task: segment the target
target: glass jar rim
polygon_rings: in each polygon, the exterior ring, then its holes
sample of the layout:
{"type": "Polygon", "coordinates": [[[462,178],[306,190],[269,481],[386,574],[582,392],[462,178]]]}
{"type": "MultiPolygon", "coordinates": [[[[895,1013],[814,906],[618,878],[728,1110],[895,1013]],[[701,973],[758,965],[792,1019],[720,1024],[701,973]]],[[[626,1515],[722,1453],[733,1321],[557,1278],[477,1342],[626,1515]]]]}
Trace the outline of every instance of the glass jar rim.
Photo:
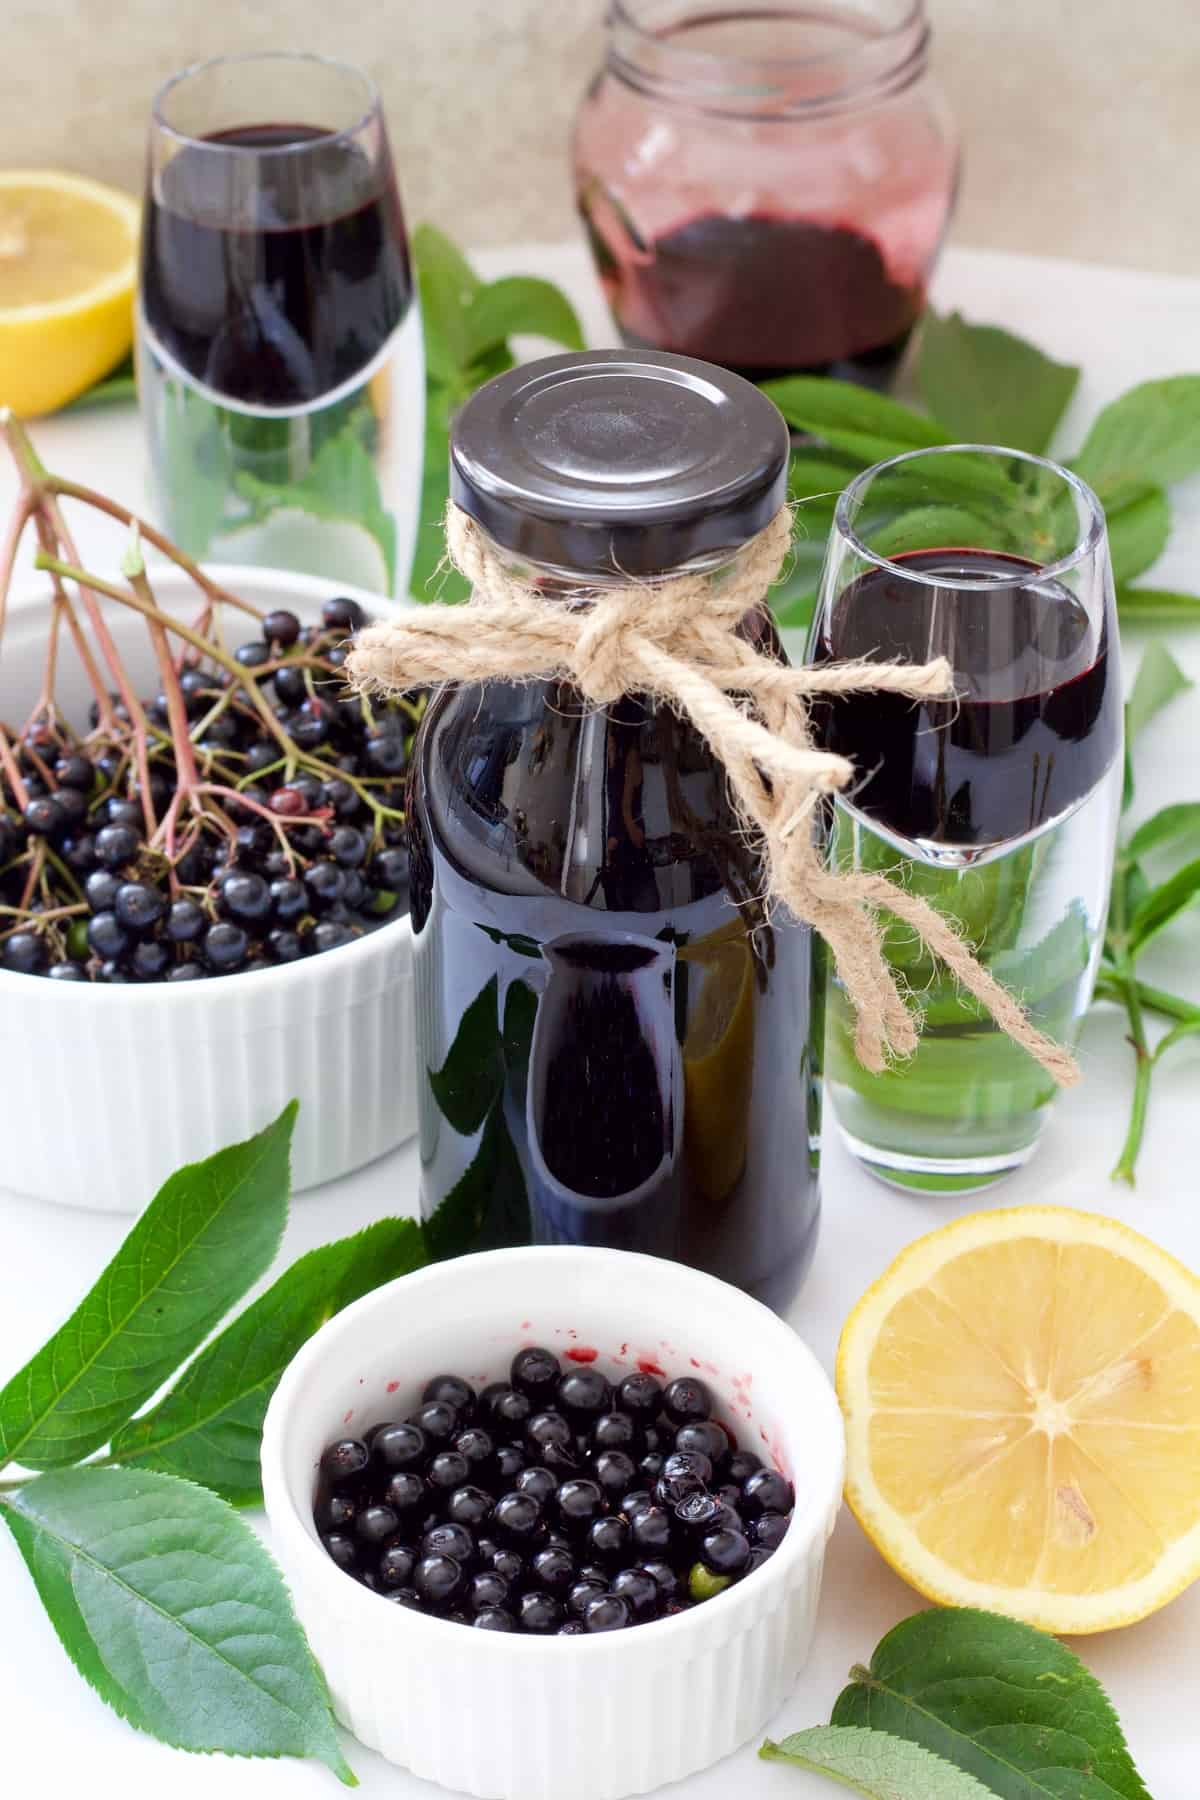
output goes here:
{"type": "Polygon", "coordinates": [[[288,156],[311,151],[317,146],[359,137],[381,113],[379,88],[369,75],[353,63],[307,51],[267,50],[208,57],[187,65],[163,82],[152,98],[151,117],[155,129],[176,142],[226,157],[288,156]],[[338,72],[359,83],[364,96],[364,110],[352,123],[289,142],[259,146],[221,142],[183,130],[168,119],[166,109],[171,95],[184,84],[213,70],[253,64],[285,64],[304,64],[338,72]]]}
{"type": "MultiPolygon", "coordinates": [[[[668,27],[653,25],[636,15],[635,0],[610,0],[608,19],[611,62],[620,78],[659,95],[725,111],[752,93],[763,103],[781,103],[779,115],[811,115],[859,104],[907,86],[924,71],[931,32],[923,0],[898,0],[901,10],[895,20],[862,37],[858,44],[794,53],[704,49],[678,42],[668,27]],[[788,91],[790,82],[827,69],[831,83],[802,96],[788,91]],[[670,63],[668,68],[652,69],[638,59],[638,52],[650,52],[670,63]],[[633,54],[623,54],[617,40],[626,38],[633,54]]],[[[790,10],[800,15],[809,9],[799,0],[794,8],[776,8],[781,18],[790,10]]],[[[759,10],[748,0],[745,11],[759,10]]],[[[762,16],[773,10],[764,4],[762,16]]]]}
{"type": "MultiPolygon", "coordinates": [[[[764,61],[761,55],[736,51],[713,51],[672,45],[673,54],[701,63],[752,65],[764,61]]],[[[908,0],[904,11],[897,21],[873,34],[869,41],[872,46],[899,37],[924,20],[925,0],[908,0]]],[[[666,42],[662,34],[635,17],[631,7],[631,0],[610,0],[611,18],[640,36],[652,39],[661,44],[666,42]]],[[[826,50],[813,53],[773,55],[771,61],[781,67],[806,67],[845,59],[845,50],[826,50]]]]}
{"type": "MultiPolygon", "coordinates": [[[[1105,512],[1094,490],[1074,472],[1048,458],[1030,452],[992,444],[956,443],[918,447],[876,464],[858,474],[839,495],[835,508],[833,529],[865,562],[911,583],[930,587],[946,585],[944,575],[922,571],[872,550],[855,529],[851,509],[862,499],[871,483],[884,473],[919,460],[949,454],[983,456],[1020,461],[1048,471],[1073,493],[1085,511],[1086,524],[1071,550],[1051,563],[1037,565],[1036,580],[1048,580],[1069,572],[1097,549],[1105,531],[1105,512]]],[[[954,573],[954,588],[966,591],[994,591],[995,577],[969,577],[954,573]]]]}

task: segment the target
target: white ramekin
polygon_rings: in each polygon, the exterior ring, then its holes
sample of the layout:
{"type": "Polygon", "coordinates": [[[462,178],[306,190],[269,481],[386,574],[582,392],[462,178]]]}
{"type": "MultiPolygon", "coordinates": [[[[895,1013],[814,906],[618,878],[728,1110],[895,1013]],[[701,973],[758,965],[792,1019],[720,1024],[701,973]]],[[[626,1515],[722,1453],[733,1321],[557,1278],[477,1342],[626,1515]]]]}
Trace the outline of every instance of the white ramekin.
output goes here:
{"type": "MultiPolygon", "coordinates": [[[[294,1097],[301,1101],[292,1150],[293,1185],[298,1190],[336,1178],[394,1148],[417,1128],[413,1056],[411,928],[405,916],[339,949],[271,970],[186,983],[108,986],[61,983],[0,970],[0,1185],[34,1197],[98,1210],[139,1211],[173,1169],[259,1131],[294,1097]]],[[[11,600],[0,661],[0,717],[19,724],[37,692],[44,657],[48,590],[41,586],[11,600]]],[[[375,613],[379,599],[334,583],[277,571],[213,566],[214,579],[260,606],[286,606],[307,621],[317,618],[322,600],[348,592],[375,613]]],[[[151,646],[139,615],[107,601],[105,615],[139,695],[157,687],[151,646]]],[[[64,714],[78,727],[84,723],[91,691],[65,639],[57,687],[64,714]]],[[[177,570],[156,566],[151,572],[155,595],[166,610],[191,618],[198,610],[196,591],[177,570]]]]}
{"type": "Polygon", "coordinates": [[[843,1479],[843,1428],[832,1386],[810,1351],[781,1319],[737,1289],[680,1265],[623,1251],[546,1246],[484,1253],[432,1266],[378,1290],[339,1314],[307,1343],[285,1372],[269,1408],[262,1446],[263,1484],[273,1543],[341,1719],[357,1737],[392,1761],[451,1789],[500,1800],[614,1800],[695,1773],[758,1734],[793,1688],[810,1648],[827,1539],[837,1514],[843,1479]],[[698,1371],[720,1397],[719,1413],[745,1449],[752,1447],[787,1471],[796,1486],[796,1512],[784,1542],[764,1569],[704,1605],[662,1621],[596,1637],[543,1639],[478,1631],[395,1606],[338,1571],[320,1546],[311,1515],[317,1460],[328,1440],[412,1411],[428,1378],[452,1370],[482,1383],[506,1375],[514,1351],[534,1341],[567,1353],[596,1351],[596,1365],[615,1378],[640,1365],[671,1375],[698,1371]]]}

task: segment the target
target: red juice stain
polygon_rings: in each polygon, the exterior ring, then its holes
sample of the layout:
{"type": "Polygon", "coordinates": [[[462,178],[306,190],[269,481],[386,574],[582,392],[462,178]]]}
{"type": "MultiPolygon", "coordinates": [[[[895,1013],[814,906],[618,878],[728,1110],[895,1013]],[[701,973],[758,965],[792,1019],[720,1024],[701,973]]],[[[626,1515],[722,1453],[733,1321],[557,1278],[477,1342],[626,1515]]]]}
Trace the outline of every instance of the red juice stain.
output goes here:
{"type": "Polygon", "coordinates": [[[521,1324],[519,1328],[521,1332],[528,1332],[531,1328],[531,1321],[527,1319],[521,1322],[521,1324]]]}
{"type": "Polygon", "coordinates": [[[386,1393],[391,1394],[397,1391],[400,1384],[398,1380],[391,1380],[386,1385],[386,1393]]]}
{"type": "Polygon", "coordinates": [[[349,1425],[353,1417],[353,1408],[344,1414],[343,1423],[345,1425],[349,1425]]]}
{"type": "Polygon", "coordinates": [[[665,1370],[653,1359],[649,1357],[639,1357],[637,1361],[637,1368],[642,1373],[665,1379],[665,1370]]]}
{"type": "Polygon", "coordinates": [[[595,1348],[587,1346],[572,1346],[565,1351],[566,1357],[574,1362],[582,1364],[589,1364],[597,1360],[598,1352],[595,1348]]]}

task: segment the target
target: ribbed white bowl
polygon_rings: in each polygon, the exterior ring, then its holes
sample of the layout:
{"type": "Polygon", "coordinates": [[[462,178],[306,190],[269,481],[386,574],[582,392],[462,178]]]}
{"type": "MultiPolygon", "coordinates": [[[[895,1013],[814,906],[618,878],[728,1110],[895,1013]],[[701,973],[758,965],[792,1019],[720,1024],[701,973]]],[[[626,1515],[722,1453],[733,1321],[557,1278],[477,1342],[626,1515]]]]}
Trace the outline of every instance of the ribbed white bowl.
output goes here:
{"type": "Polygon", "coordinates": [[[780,1319],[737,1289],[674,1263],[608,1250],[537,1246],[460,1258],[391,1283],[336,1316],[304,1346],[281,1380],[266,1418],[262,1454],[264,1492],[274,1547],[343,1722],[366,1744],[425,1778],[489,1800],[617,1800],[698,1771],[758,1734],[794,1687],[812,1640],[826,1543],[837,1512],[843,1479],[843,1428],[831,1385],[809,1350],[780,1319]],[[411,1412],[427,1378],[452,1370],[481,1383],[506,1375],[514,1350],[531,1342],[597,1352],[596,1365],[615,1378],[642,1363],[672,1375],[699,1371],[720,1397],[719,1413],[741,1443],[780,1465],[797,1485],[793,1525],[767,1567],[706,1604],[669,1619],[597,1637],[543,1639],[473,1630],[393,1605],[338,1571],[321,1548],[311,1516],[317,1461],[328,1440],[411,1412]]]}
{"type": "MultiPolygon", "coordinates": [[[[173,1169],[262,1129],[292,1097],[301,1100],[292,1153],[293,1185],[300,1190],[335,1178],[395,1147],[416,1129],[416,1100],[413,1057],[411,929],[407,917],[385,925],[349,946],[276,969],[187,983],[110,986],[59,983],[0,970],[0,1184],[35,1197],[100,1210],[139,1211],[173,1169]]],[[[39,684],[45,641],[47,589],[39,588],[11,600],[0,663],[0,716],[16,723],[27,714],[39,684]]],[[[379,599],[329,582],[260,568],[213,567],[214,578],[259,606],[286,606],[307,622],[317,617],[321,601],[336,593],[351,593],[371,611],[380,611],[379,599]]],[[[140,617],[110,601],[105,614],[139,694],[157,686],[151,649],[140,617]]],[[[83,725],[91,692],[67,645],[60,650],[59,694],[66,717],[83,725]]],[[[190,617],[198,610],[195,591],[177,570],[152,570],[155,595],[166,610],[190,617]]]]}

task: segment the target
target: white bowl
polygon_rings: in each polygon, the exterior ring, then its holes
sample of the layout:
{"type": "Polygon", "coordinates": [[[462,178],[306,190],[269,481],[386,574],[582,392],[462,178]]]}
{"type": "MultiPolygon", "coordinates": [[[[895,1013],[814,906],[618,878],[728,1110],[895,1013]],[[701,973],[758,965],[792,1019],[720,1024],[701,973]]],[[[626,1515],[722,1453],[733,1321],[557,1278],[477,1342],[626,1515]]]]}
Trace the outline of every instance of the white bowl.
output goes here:
{"type": "Polygon", "coordinates": [[[843,1479],[843,1428],[832,1386],[809,1350],[780,1318],[737,1289],[673,1262],[604,1249],[545,1246],[483,1253],[432,1266],[379,1289],[339,1314],[307,1343],[287,1369],[269,1406],[262,1446],[263,1487],[274,1548],[290,1582],[297,1610],[327,1676],[338,1715],[356,1736],[390,1760],[451,1789],[504,1800],[614,1800],[695,1773],[758,1734],[791,1691],[810,1650],[825,1548],[838,1509],[843,1479]],[[707,1603],[667,1619],[596,1637],[542,1639],[473,1630],[391,1604],[339,1571],[320,1546],[312,1515],[317,1462],[327,1441],[412,1411],[428,1378],[452,1370],[480,1383],[506,1376],[515,1350],[536,1341],[559,1351],[596,1351],[595,1365],[616,1378],[641,1364],[671,1375],[699,1371],[720,1398],[718,1412],[745,1448],[753,1447],[788,1473],[797,1487],[793,1524],[768,1566],[707,1603]]]}
{"type": "MultiPolygon", "coordinates": [[[[174,1169],[261,1130],[294,1097],[301,1101],[292,1148],[293,1186],[298,1190],[334,1179],[397,1146],[417,1128],[413,1054],[411,929],[407,917],[386,924],[348,946],[270,970],[177,984],[115,985],[61,983],[0,970],[0,1141],[4,1145],[0,1184],[33,1197],[99,1210],[139,1211],[174,1169]]],[[[11,600],[0,662],[0,716],[16,725],[27,715],[40,682],[45,643],[47,589],[41,585],[11,600]]],[[[378,598],[334,583],[279,571],[213,565],[213,578],[260,606],[286,606],[307,621],[317,618],[322,600],[348,592],[375,614],[385,609],[378,598]]],[[[152,650],[140,616],[115,602],[102,603],[137,693],[152,693],[157,685],[152,650]]],[[[83,727],[91,689],[64,636],[57,689],[64,716],[83,727]]],[[[155,565],[150,571],[156,596],[166,611],[190,617],[198,611],[196,591],[178,570],[155,565]]]]}

